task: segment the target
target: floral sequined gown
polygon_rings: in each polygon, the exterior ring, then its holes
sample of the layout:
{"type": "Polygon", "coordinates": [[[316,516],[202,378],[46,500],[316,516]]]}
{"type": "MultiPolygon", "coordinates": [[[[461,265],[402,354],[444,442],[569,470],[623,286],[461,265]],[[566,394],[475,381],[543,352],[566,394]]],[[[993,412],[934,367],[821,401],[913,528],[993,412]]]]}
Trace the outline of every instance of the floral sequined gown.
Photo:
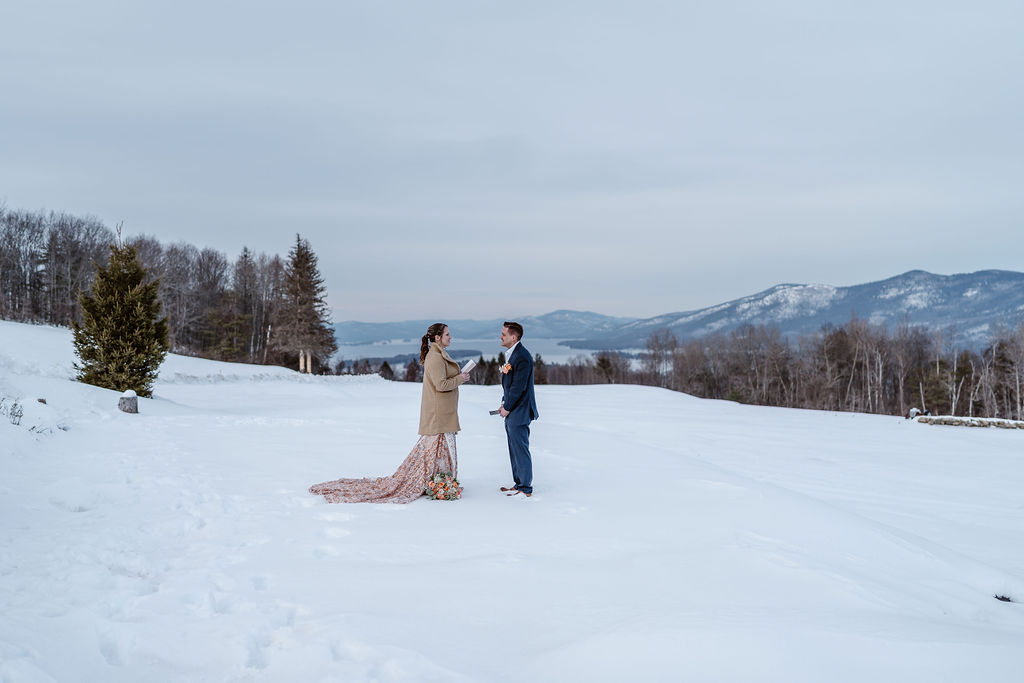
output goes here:
{"type": "Polygon", "coordinates": [[[310,492],[316,495],[323,495],[328,503],[408,503],[423,495],[429,479],[439,472],[451,472],[457,479],[457,461],[455,433],[421,436],[412,450],[393,475],[387,477],[355,479],[345,478],[321,483],[310,487],[310,492]]]}

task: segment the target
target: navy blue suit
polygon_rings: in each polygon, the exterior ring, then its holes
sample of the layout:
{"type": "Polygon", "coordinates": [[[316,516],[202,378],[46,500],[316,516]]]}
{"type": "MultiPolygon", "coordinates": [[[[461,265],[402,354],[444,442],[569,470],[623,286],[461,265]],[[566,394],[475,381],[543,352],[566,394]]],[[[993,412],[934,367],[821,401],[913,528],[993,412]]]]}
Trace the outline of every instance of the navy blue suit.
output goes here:
{"type": "Polygon", "coordinates": [[[529,448],[530,421],[539,418],[534,391],[534,364],[532,356],[520,342],[506,361],[511,366],[509,371],[503,375],[502,381],[503,393],[502,404],[509,414],[505,419],[508,447],[515,488],[525,493],[532,493],[532,460],[529,448]]]}

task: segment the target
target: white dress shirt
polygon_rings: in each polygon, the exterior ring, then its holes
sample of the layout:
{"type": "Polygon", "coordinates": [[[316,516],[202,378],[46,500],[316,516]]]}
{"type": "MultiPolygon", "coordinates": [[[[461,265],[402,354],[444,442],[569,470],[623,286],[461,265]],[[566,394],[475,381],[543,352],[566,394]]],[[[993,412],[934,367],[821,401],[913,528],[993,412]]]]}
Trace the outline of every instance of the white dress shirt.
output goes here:
{"type": "Polygon", "coordinates": [[[507,350],[506,354],[506,363],[509,363],[512,353],[516,349],[520,342],[518,340],[507,350]]]}

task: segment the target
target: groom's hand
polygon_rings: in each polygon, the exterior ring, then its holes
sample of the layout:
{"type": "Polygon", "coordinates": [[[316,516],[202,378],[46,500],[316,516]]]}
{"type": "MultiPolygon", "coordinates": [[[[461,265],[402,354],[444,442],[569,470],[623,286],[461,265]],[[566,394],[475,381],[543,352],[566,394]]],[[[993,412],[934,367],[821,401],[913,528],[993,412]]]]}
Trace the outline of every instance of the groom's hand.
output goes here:
{"type": "Polygon", "coordinates": [[[511,413],[505,409],[503,405],[499,408],[499,413],[503,418],[507,417],[511,413]]]}

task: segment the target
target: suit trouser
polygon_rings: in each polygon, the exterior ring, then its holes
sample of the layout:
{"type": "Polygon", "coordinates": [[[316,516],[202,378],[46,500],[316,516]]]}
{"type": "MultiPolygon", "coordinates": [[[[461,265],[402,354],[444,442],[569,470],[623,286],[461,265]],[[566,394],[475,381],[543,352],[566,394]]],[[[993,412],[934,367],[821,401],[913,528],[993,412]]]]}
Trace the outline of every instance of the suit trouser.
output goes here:
{"type": "Polygon", "coordinates": [[[513,477],[516,487],[525,493],[532,493],[532,460],[529,448],[529,441],[530,429],[529,424],[523,425],[510,425],[506,419],[505,427],[513,477]]]}

